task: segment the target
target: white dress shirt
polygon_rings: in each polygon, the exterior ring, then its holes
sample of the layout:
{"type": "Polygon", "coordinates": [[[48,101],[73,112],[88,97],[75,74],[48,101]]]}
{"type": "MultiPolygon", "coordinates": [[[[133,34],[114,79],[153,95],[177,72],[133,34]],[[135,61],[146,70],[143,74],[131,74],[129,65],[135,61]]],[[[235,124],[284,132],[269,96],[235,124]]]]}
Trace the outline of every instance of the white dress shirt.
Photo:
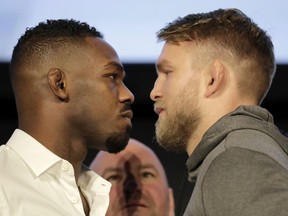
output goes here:
{"type": "Polygon", "coordinates": [[[83,166],[82,170],[77,183],[75,182],[74,170],[71,164],[67,161],[62,159],[50,151],[29,135],[18,129],[16,129],[6,145],[0,145],[0,215],[3,216],[67,216],[85,216],[78,187],[79,185],[90,207],[90,216],[104,216],[107,210],[109,202],[109,194],[111,183],[102,178],[94,172],[83,166]]]}

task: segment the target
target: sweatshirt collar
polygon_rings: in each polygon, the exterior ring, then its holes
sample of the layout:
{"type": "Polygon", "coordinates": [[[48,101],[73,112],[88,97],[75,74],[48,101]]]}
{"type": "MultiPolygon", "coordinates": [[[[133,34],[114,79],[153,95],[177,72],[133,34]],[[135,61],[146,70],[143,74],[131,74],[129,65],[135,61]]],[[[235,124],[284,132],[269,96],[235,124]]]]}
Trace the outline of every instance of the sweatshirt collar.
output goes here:
{"type": "Polygon", "coordinates": [[[189,172],[196,170],[201,164],[206,157],[227,135],[229,133],[235,130],[243,129],[247,129],[251,128],[263,131],[263,127],[267,128],[271,128],[278,131],[278,129],[273,123],[273,116],[265,109],[258,106],[239,106],[237,109],[221,118],[213,125],[206,131],[202,139],[186,162],[187,167],[189,172]]]}

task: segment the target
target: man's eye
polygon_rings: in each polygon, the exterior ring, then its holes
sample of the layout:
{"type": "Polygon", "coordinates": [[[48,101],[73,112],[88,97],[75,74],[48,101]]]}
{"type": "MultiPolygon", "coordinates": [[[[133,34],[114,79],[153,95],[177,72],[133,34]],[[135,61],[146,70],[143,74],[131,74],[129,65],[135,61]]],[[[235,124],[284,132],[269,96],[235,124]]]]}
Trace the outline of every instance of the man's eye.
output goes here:
{"type": "Polygon", "coordinates": [[[162,70],[158,73],[162,73],[166,75],[167,75],[173,72],[172,70],[168,69],[164,69],[162,70]]]}
{"type": "Polygon", "coordinates": [[[110,183],[116,182],[121,180],[121,175],[117,175],[119,174],[115,175],[117,174],[109,176],[105,179],[110,182],[112,182],[110,183]]]}
{"type": "Polygon", "coordinates": [[[147,178],[153,178],[156,176],[151,172],[144,172],[140,175],[142,175],[142,177],[147,178]]]}
{"type": "Polygon", "coordinates": [[[116,80],[117,76],[117,74],[109,74],[111,75],[107,76],[113,80],[116,80]]]}

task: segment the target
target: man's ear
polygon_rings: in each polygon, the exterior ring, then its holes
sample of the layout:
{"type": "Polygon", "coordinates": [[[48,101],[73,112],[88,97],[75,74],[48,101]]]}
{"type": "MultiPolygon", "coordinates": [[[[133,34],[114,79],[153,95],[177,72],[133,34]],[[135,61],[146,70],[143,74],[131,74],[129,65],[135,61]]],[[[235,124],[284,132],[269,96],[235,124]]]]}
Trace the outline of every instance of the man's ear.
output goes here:
{"type": "Polygon", "coordinates": [[[69,96],[67,92],[66,85],[65,73],[59,69],[55,68],[54,68],[50,70],[49,71],[47,76],[50,87],[55,96],[59,98],[62,101],[67,101],[69,98],[69,96]]]}
{"type": "Polygon", "coordinates": [[[169,214],[167,215],[172,216],[176,215],[175,214],[175,205],[174,196],[173,189],[171,188],[169,188],[169,214]]]}
{"type": "Polygon", "coordinates": [[[221,89],[225,83],[226,69],[222,62],[218,60],[215,60],[210,64],[209,68],[208,77],[208,81],[206,84],[206,86],[205,97],[209,97],[216,93],[216,92],[221,90],[221,89]]]}

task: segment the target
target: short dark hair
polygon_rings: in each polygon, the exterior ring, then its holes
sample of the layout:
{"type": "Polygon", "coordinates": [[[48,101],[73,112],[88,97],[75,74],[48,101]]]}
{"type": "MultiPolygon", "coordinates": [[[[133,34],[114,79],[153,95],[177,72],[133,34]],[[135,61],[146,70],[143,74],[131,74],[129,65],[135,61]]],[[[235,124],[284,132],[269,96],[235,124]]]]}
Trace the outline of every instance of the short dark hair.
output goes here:
{"type": "Polygon", "coordinates": [[[50,55],[54,55],[59,52],[68,45],[75,45],[80,44],[84,42],[85,37],[96,37],[103,38],[103,35],[94,27],[90,27],[87,23],[78,21],[71,19],[59,19],[57,20],[49,19],[44,22],[40,22],[37,26],[31,28],[27,28],[24,34],[21,36],[13,50],[10,67],[10,73],[11,77],[16,71],[21,69],[27,67],[28,65],[41,64],[41,60],[45,58],[50,55]]]}

